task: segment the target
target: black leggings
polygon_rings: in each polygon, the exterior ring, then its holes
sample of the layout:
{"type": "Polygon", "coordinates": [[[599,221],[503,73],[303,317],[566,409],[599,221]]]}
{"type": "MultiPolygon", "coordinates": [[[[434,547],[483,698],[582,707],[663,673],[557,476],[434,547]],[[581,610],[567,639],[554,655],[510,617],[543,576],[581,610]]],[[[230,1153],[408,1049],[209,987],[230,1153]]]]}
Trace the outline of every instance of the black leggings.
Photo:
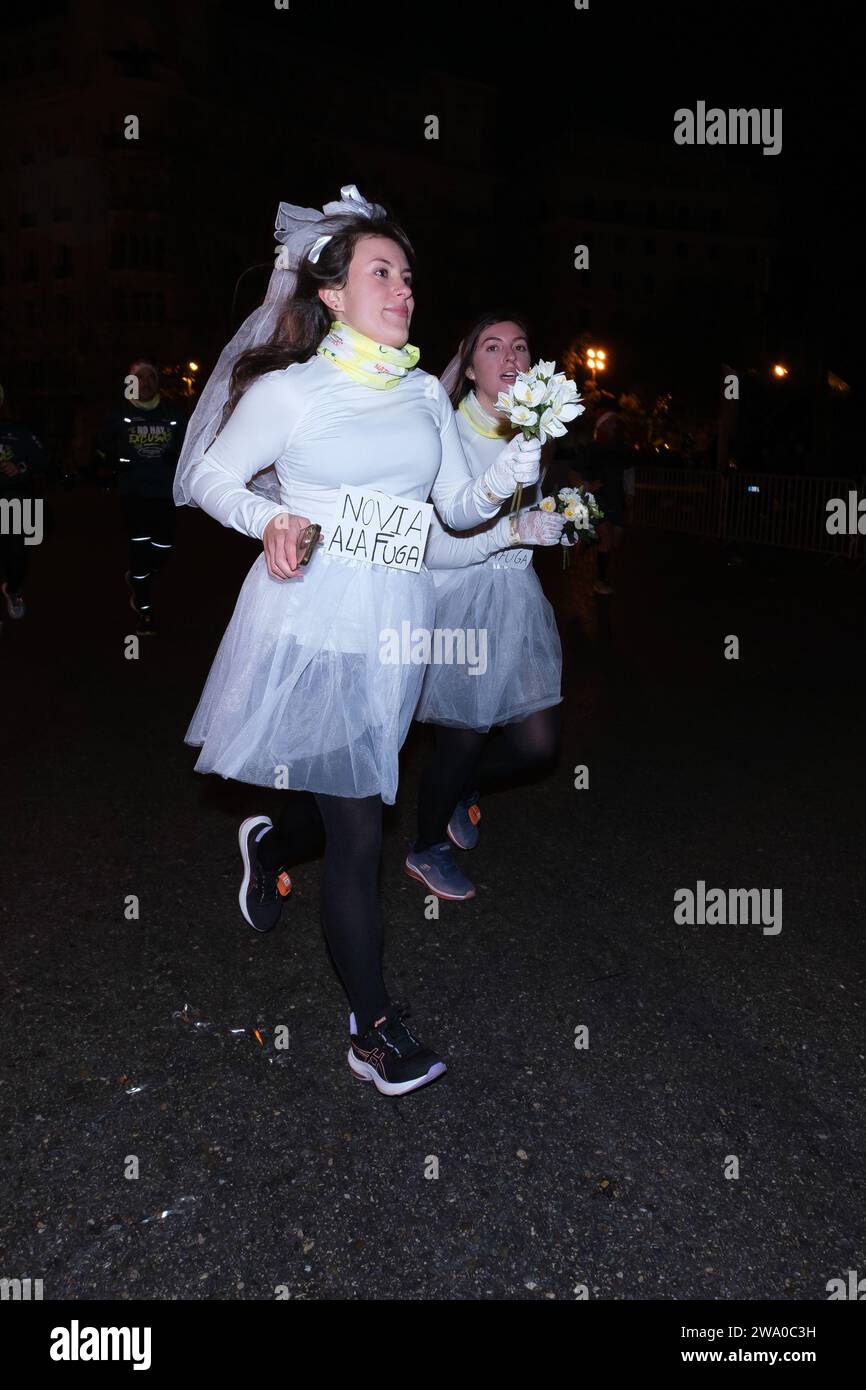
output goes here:
{"type": "Polygon", "coordinates": [[[284,792],[282,811],[273,830],[263,837],[258,846],[259,859],[268,868],[288,867],[293,863],[318,855],[324,838],[325,850],[321,897],[323,927],[330,953],[347,994],[361,1035],[384,1013],[390,1001],[382,976],[383,926],[378,887],[382,834],[382,797],[347,798],[300,791],[284,792]]]}
{"type": "Polygon", "coordinates": [[[176,507],[171,497],[149,497],[136,494],[123,494],[120,499],[125,524],[129,538],[129,562],[130,578],[136,606],[143,613],[152,607],[151,580],[163,568],[170,555],[175,537],[176,521],[176,507]]]}
{"type": "Polygon", "coordinates": [[[497,731],[483,732],[462,728],[436,726],[435,760],[422,774],[419,791],[417,851],[447,841],[446,826],[458,802],[474,793],[485,793],[511,781],[542,776],[553,770],[558,752],[561,721],[559,705],[535,712],[520,722],[504,725],[497,731]]]}

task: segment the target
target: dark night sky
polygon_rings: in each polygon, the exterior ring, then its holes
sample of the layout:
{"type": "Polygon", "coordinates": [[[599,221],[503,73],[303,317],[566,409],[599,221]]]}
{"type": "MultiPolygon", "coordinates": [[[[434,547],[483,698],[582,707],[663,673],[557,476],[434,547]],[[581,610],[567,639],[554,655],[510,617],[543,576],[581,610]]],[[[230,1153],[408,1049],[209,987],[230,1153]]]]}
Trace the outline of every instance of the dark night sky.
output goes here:
{"type": "MultiPolygon", "coordinates": [[[[572,0],[545,0],[523,10],[469,0],[460,3],[375,6],[291,0],[289,13],[276,11],[271,0],[216,0],[205,8],[209,25],[201,46],[217,55],[202,77],[245,138],[245,168],[222,161],[219,144],[195,152],[213,181],[214,203],[243,201],[250,169],[266,170],[267,197],[260,179],[248,211],[250,225],[268,227],[276,197],[318,205],[333,194],[332,175],[310,165],[295,180],[285,131],[300,137],[329,120],[333,83],[351,85],[353,131],[361,144],[390,83],[408,84],[418,98],[389,110],[388,119],[405,125],[405,137],[417,142],[418,116],[442,69],[477,79],[494,89],[496,118],[485,161],[494,168],[514,168],[514,205],[501,207],[502,219],[518,220],[538,141],[555,145],[570,130],[588,163],[599,157],[607,133],[645,141],[648,170],[657,152],[671,153],[674,110],[701,101],[722,107],[783,107],[783,150],[768,158],[759,149],[728,147],[719,155],[779,194],[778,244],[773,269],[773,328],[780,340],[802,338],[825,343],[834,371],[857,384],[862,356],[855,306],[864,289],[858,208],[863,128],[860,98],[860,51],[853,11],[834,4],[796,8],[760,1],[748,4],[620,3],[616,0],[590,0],[589,11],[576,12],[572,0]]],[[[155,20],[167,52],[180,24],[195,37],[196,7],[180,13],[165,0],[152,0],[145,13],[155,20]]],[[[352,164],[345,177],[358,179],[364,192],[388,202],[389,190],[370,187],[352,164]]],[[[562,179],[580,183],[580,161],[563,160],[562,179]]],[[[395,209],[413,233],[412,207],[395,209]]],[[[488,279],[500,284],[501,267],[493,264],[488,279]]],[[[556,206],[556,188],[546,190],[548,206],[556,206]]],[[[45,0],[41,16],[62,7],[45,0]]],[[[15,25],[15,13],[6,10],[2,23],[15,25]]],[[[19,11],[32,24],[33,10],[19,11]]],[[[189,157],[181,142],[177,158],[189,157]]]]}
{"type": "MultiPolygon", "coordinates": [[[[322,66],[322,101],[326,108],[329,55],[342,65],[349,53],[362,85],[368,77],[371,102],[390,72],[410,73],[422,91],[427,72],[440,68],[481,79],[498,90],[501,144],[490,152],[492,160],[532,161],[532,142],[572,128],[591,149],[594,131],[617,132],[670,150],[674,109],[704,99],[708,105],[783,107],[783,151],[772,158],[753,148],[728,148],[724,155],[779,192],[778,317],[782,330],[800,325],[832,342],[838,372],[856,377],[862,355],[854,304],[863,287],[859,224],[856,219],[863,148],[860,57],[855,12],[840,5],[784,6],[764,2],[747,4],[613,3],[591,0],[589,11],[576,13],[570,0],[551,0],[520,10],[479,3],[389,6],[381,11],[356,5],[328,6],[291,0],[293,43],[286,44],[286,17],[267,5],[239,8],[235,0],[222,0],[238,48],[266,35],[273,69],[262,78],[272,88],[275,117],[291,98],[291,76],[302,35],[302,62],[317,54],[322,66]]],[[[218,76],[231,100],[231,68],[218,76]]],[[[236,96],[240,116],[245,102],[240,91],[236,96]]]]}

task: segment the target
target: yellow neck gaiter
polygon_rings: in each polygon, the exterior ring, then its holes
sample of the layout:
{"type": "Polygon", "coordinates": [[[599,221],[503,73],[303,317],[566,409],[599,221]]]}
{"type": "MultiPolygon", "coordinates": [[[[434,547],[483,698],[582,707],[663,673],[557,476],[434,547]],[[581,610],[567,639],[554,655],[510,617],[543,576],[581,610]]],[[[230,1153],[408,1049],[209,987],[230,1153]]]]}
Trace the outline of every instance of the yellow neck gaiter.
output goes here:
{"type": "Polygon", "coordinates": [[[508,439],[513,432],[513,427],[507,419],[498,420],[484,409],[478,400],[473,389],[460,402],[458,408],[464,415],[473,429],[481,435],[488,438],[503,439],[508,439]]]}
{"type": "Polygon", "coordinates": [[[418,364],[421,350],[410,344],[398,349],[376,342],[341,321],[334,321],[316,352],[332,361],[355,380],[376,389],[391,389],[418,364]]]}

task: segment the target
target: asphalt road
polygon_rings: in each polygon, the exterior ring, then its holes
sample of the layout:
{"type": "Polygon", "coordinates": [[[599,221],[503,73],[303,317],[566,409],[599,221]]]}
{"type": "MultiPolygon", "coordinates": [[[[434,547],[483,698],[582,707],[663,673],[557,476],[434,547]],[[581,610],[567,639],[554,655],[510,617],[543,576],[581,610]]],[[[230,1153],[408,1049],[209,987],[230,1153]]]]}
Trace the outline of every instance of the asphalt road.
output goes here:
{"type": "Polygon", "coordinates": [[[554,777],[485,800],[480,848],[465,859],[479,895],[426,919],[423,889],[401,872],[430,731],[416,727],[406,745],[398,806],[387,811],[382,877],[388,984],[450,1066],[442,1080],[398,1101],[353,1081],[346,1064],[346,1000],[326,957],[318,915],[319,863],[302,866],[280,929],[257,937],[237,912],[239,819],[274,804],[277,794],[196,774],[182,737],[255,546],[198,513],[183,512],[177,552],[157,591],[162,633],[128,661],[124,547],[111,494],[83,488],[54,496],[55,526],[33,557],[26,618],[0,633],[4,718],[2,1104],[3,1194],[0,1275],[43,1279],[45,1299],[250,1299],[297,1298],[568,1299],[826,1299],[826,1281],[866,1265],[863,1189],[863,577],[807,558],[757,554],[731,566],[716,546],[633,531],[620,554],[613,599],[592,596],[590,556],[563,575],[554,552],[540,566],[566,646],[563,756],[554,777]],[[782,889],[782,931],[768,935],[759,924],[676,924],[673,894],[702,880],[710,887],[782,889]],[[589,767],[589,788],[574,788],[576,765],[589,767]],[[723,655],[730,634],[741,639],[738,661],[723,655]],[[125,918],[126,896],[139,898],[139,920],[125,918]],[[288,1048],[273,1046],[278,1024],[288,1028],[288,1048]]]}

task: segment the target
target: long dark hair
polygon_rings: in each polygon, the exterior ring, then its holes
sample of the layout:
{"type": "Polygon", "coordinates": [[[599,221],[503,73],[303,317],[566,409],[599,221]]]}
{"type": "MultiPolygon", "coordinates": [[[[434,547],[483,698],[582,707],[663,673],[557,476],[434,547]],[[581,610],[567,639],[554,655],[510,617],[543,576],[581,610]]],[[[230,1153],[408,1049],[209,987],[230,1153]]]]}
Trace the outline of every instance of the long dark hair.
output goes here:
{"type": "MultiPolygon", "coordinates": [[[[460,345],[458,372],[454,386],[449,394],[452,405],[456,411],[462,399],[474,388],[474,383],[466,374],[476,350],[481,336],[485,329],[499,322],[515,322],[529,342],[529,327],[526,315],[507,309],[483,313],[475,320],[464,335],[460,345]]],[[[507,439],[515,433],[514,427],[506,420],[502,420],[499,432],[507,439]]]]}
{"type": "Polygon", "coordinates": [[[268,343],[249,349],[240,355],[233,368],[225,419],[231,413],[244,391],[259,375],[311,359],[329,328],[334,315],[319,297],[318,290],[323,287],[342,288],[346,282],[356,243],[361,237],[373,235],[387,237],[400,245],[411,265],[414,260],[414,249],[402,228],[387,216],[370,218],[355,214],[348,214],[328,221],[335,229],[314,264],[305,255],[298,267],[295,291],[285,302],[277,327],[268,343]]]}

